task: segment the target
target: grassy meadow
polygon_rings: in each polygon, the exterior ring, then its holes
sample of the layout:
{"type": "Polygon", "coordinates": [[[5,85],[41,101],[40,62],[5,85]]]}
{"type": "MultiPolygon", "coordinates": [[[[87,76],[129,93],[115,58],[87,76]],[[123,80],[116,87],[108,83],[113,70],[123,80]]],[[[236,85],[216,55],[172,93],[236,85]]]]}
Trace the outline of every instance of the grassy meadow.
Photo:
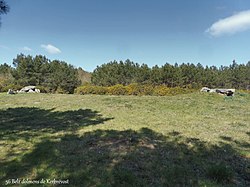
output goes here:
{"type": "Polygon", "coordinates": [[[104,187],[113,186],[205,186],[250,186],[250,94],[242,94],[238,93],[233,97],[224,97],[216,93],[196,93],[173,96],[125,96],[91,95],[35,94],[20,94],[14,95],[0,94],[0,186],[30,186],[29,183],[44,179],[45,183],[39,186],[53,186],[53,180],[68,180],[68,184],[55,184],[54,186],[100,186],[104,187]],[[10,179],[20,179],[15,184],[10,179]]]}

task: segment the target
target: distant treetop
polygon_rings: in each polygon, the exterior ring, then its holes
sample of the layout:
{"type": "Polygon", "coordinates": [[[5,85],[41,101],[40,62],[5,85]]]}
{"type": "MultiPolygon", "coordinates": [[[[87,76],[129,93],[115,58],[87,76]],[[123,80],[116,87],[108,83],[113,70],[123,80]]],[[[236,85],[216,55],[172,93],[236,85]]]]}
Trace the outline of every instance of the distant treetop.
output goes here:
{"type": "Polygon", "coordinates": [[[9,7],[6,3],[5,1],[1,0],[0,3],[0,14],[7,14],[5,13],[9,12],[9,7]]]}
{"type": "MultiPolygon", "coordinates": [[[[5,1],[1,0],[0,1],[0,16],[3,14],[7,14],[8,13],[10,8],[9,7],[7,3],[5,1]]],[[[1,16],[0,18],[0,26],[1,24],[1,16]]]]}

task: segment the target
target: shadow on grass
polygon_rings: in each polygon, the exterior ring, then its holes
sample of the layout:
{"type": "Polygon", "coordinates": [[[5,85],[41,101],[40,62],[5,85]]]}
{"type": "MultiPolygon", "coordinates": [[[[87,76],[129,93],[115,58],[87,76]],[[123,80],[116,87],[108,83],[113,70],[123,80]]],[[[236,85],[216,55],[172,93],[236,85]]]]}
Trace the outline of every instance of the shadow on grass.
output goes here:
{"type": "Polygon", "coordinates": [[[233,143],[237,145],[237,147],[245,148],[250,150],[250,143],[245,141],[241,141],[235,140],[231,137],[224,136],[220,136],[221,139],[230,143],[231,145],[233,143]]]}
{"type": "Polygon", "coordinates": [[[228,144],[212,145],[195,138],[186,138],[178,132],[170,133],[166,137],[147,128],[143,128],[139,131],[128,130],[124,131],[108,130],[99,130],[88,132],[81,136],[73,134],[64,135],[59,138],[55,138],[45,139],[36,145],[33,151],[24,155],[20,160],[16,160],[0,163],[0,167],[3,175],[1,181],[11,178],[23,177],[37,179],[69,179],[70,186],[205,186],[220,181],[222,185],[245,186],[250,186],[249,166],[250,162],[248,158],[243,158],[228,144]],[[231,175],[221,176],[219,172],[226,173],[224,170],[230,170],[231,175]],[[224,180],[216,180],[220,176],[224,180]]]}
{"type": "Polygon", "coordinates": [[[47,110],[33,107],[22,107],[18,108],[10,108],[6,110],[0,110],[0,140],[16,140],[22,138],[28,139],[32,137],[31,131],[35,133],[33,135],[37,135],[37,133],[48,132],[52,133],[60,131],[72,131],[76,130],[81,127],[85,126],[94,125],[98,125],[104,123],[104,122],[113,119],[111,118],[105,118],[100,114],[96,111],[93,111],[89,109],[82,109],[71,111],[55,111],[52,109],[47,110]]]}

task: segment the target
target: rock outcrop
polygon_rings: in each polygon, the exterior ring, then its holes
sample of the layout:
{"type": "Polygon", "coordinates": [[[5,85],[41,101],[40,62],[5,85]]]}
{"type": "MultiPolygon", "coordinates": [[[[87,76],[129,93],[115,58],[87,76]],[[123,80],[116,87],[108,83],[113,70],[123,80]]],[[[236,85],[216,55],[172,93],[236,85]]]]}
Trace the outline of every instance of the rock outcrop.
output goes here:
{"type": "Polygon", "coordinates": [[[11,89],[9,89],[7,93],[8,94],[16,94],[16,91],[15,91],[11,89]]]}
{"type": "Polygon", "coordinates": [[[38,88],[37,90],[35,86],[27,86],[23,88],[19,91],[17,92],[20,93],[40,93],[40,91],[38,88]]]}
{"type": "Polygon", "coordinates": [[[235,92],[235,89],[211,89],[207,87],[203,87],[200,91],[201,92],[211,92],[209,93],[214,92],[221,94],[229,96],[233,96],[235,92]]]}
{"type": "Polygon", "coordinates": [[[24,93],[40,93],[40,90],[38,89],[34,86],[27,86],[25,87],[24,87],[20,90],[15,91],[11,89],[8,90],[7,94],[11,94],[24,93]]]}

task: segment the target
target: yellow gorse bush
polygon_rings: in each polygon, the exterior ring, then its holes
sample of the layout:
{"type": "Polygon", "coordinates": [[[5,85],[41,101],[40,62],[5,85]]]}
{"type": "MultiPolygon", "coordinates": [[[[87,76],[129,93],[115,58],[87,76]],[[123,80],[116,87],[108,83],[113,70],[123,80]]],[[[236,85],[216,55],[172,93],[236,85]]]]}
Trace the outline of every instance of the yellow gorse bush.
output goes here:
{"type": "Polygon", "coordinates": [[[86,85],[76,88],[75,93],[80,94],[84,94],[111,95],[137,95],[141,96],[146,95],[165,96],[183,94],[190,93],[196,91],[195,89],[176,87],[171,88],[164,85],[154,86],[149,84],[145,85],[142,85],[135,83],[126,86],[119,84],[113,86],[107,87],[102,86],[86,85]]]}

